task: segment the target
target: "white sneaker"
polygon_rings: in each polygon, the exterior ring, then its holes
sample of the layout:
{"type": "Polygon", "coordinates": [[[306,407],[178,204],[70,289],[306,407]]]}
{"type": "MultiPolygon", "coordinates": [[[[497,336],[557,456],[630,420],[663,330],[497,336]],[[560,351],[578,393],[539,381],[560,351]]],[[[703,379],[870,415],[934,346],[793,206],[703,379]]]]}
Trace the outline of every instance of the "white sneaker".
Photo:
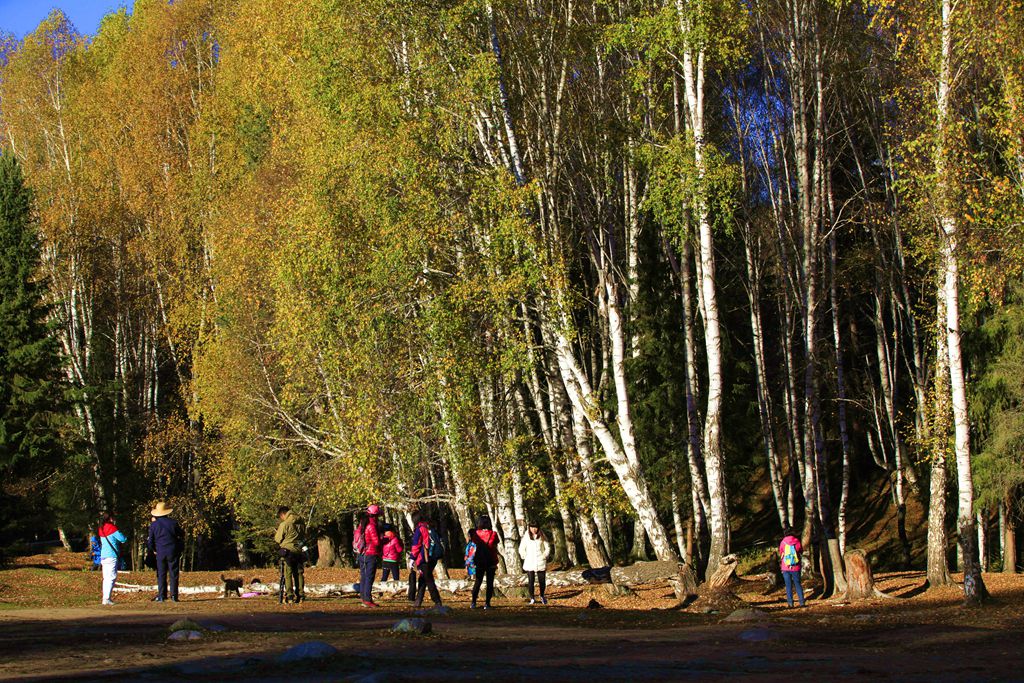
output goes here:
{"type": "Polygon", "coordinates": [[[105,600],[101,603],[104,605],[114,605],[115,603],[111,600],[105,600]]]}
{"type": "Polygon", "coordinates": [[[529,600],[529,604],[532,605],[536,604],[536,600],[532,598],[529,600]]]}

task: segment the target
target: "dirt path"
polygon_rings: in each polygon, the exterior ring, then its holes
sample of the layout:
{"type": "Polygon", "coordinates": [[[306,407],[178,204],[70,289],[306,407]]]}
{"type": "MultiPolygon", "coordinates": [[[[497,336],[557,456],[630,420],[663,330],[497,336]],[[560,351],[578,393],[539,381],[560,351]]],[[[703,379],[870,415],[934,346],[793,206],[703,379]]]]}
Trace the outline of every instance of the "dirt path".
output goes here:
{"type": "MultiPolygon", "coordinates": [[[[724,614],[703,614],[636,607],[638,598],[600,610],[580,609],[580,596],[572,592],[555,593],[551,606],[532,608],[504,601],[492,611],[470,610],[458,599],[452,616],[433,619],[435,633],[428,637],[397,636],[388,628],[410,611],[398,600],[379,611],[364,610],[348,599],[317,599],[297,607],[282,607],[271,599],[189,599],[173,605],[137,601],[111,608],[79,607],[0,610],[0,680],[131,680],[386,681],[538,680],[555,681],[663,681],[737,678],[760,681],[839,680],[948,681],[1024,680],[1022,601],[1024,578],[989,581],[997,603],[979,612],[959,608],[956,590],[921,593],[919,574],[887,575],[882,587],[906,598],[841,607],[817,600],[808,610],[781,610],[778,596],[744,595],[767,611],[757,623],[723,623],[724,614]],[[302,666],[276,664],[274,658],[291,645],[308,640],[324,640],[340,650],[337,656],[302,666]],[[228,628],[196,642],[168,643],[167,626],[184,615],[228,628]]],[[[664,588],[656,588],[651,599],[660,601],[664,588]]]]}

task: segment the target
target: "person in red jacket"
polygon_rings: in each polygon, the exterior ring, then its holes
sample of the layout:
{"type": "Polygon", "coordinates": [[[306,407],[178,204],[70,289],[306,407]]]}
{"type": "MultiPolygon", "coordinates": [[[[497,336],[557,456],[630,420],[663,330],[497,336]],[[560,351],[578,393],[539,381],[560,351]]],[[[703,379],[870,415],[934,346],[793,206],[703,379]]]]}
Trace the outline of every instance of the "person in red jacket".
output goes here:
{"type": "Polygon", "coordinates": [[[396,581],[400,580],[399,564],[404,548],[402,543],[392,528],[387,528],[384,532],[384,540],[382,550],[382,563],[383,569],[381,581],[388,581],[390,575],[396,581]]]}
{"type": "Polygon", "coordinates": [[[478,519],[475,529],[470,532],[469,538],[476,546],[475,562],[477,569],[472,595],[471,609],[476,607],[479,594],[482,583],[486,579],[486,589],[484,609],[490,609],[494,591],[494,582],[496,570],[498,566],[498,534],[493,530],[491,519],[486,514],[478,519]]]}
{"type": "Polygon", "coordinates": [[[381,512],[378,505],[372,504],[366,510],[360,525],[357,529],[354,545],[358,555],[358,561],[360,572],[360,584],[361,604],[365,607],[379,607],[372,599],[372,588],[375,577],[378,560],[381,554],[381,545],[378,524],[378,518],[381,512]]]}
{"type": "Polygon", "coordinates": [[[779,549],[780,567],[785,583],[788,604],[791,609],[794,605],[793,598],[794,589],[797,594],[800,606],[805,607],[804,595],[801,583],[801,560],[802,544],[790,527],[784,531],[784,537],[780,543],[779,549]]]}
{"type": "Polygon", "coordinates": [[[425,594],[428,589],[435,606],[440,606],[442,602],[434,577],[434,571],[438,561],[437,556],[431,558],[429,550],[431,545],[431,524],[430,520],[417,514],[415,521],[415,529],[412,542],[410,555],[415,568],[415,572],[418,576],[418,586],[414,607],[419,609],[422,605],[425,594]]]}

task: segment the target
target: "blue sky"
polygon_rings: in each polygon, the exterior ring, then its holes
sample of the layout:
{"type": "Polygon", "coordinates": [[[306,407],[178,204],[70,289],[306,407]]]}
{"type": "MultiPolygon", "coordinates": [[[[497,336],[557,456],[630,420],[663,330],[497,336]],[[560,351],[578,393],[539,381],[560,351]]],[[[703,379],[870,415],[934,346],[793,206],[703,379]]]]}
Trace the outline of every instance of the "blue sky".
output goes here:
{"type": "Polygon", "coordinates": [[[101,18],[106,14],[130,3],[126,0],[0,0],[0,32],[9,32],[20,38],[35,29],[53,8],[60,8],[66,13],[81,33],[93,34],[97,31],[101,18]]]}

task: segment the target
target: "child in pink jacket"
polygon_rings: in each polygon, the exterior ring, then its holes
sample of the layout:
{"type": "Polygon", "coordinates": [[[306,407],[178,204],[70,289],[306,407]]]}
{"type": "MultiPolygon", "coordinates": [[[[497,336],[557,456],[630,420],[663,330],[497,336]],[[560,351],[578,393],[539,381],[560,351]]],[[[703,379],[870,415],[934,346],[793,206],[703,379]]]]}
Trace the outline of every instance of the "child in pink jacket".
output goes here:
{"type": "Polygon", "coordinates": [[[392,529],[389,529],[384,532],[384,541],[382,549],[383,567],[382,581],[387,581],[390,573],[395,581],[400,580],[399,571],[400,561],[404,548],[400,539],[392,529]]]}

